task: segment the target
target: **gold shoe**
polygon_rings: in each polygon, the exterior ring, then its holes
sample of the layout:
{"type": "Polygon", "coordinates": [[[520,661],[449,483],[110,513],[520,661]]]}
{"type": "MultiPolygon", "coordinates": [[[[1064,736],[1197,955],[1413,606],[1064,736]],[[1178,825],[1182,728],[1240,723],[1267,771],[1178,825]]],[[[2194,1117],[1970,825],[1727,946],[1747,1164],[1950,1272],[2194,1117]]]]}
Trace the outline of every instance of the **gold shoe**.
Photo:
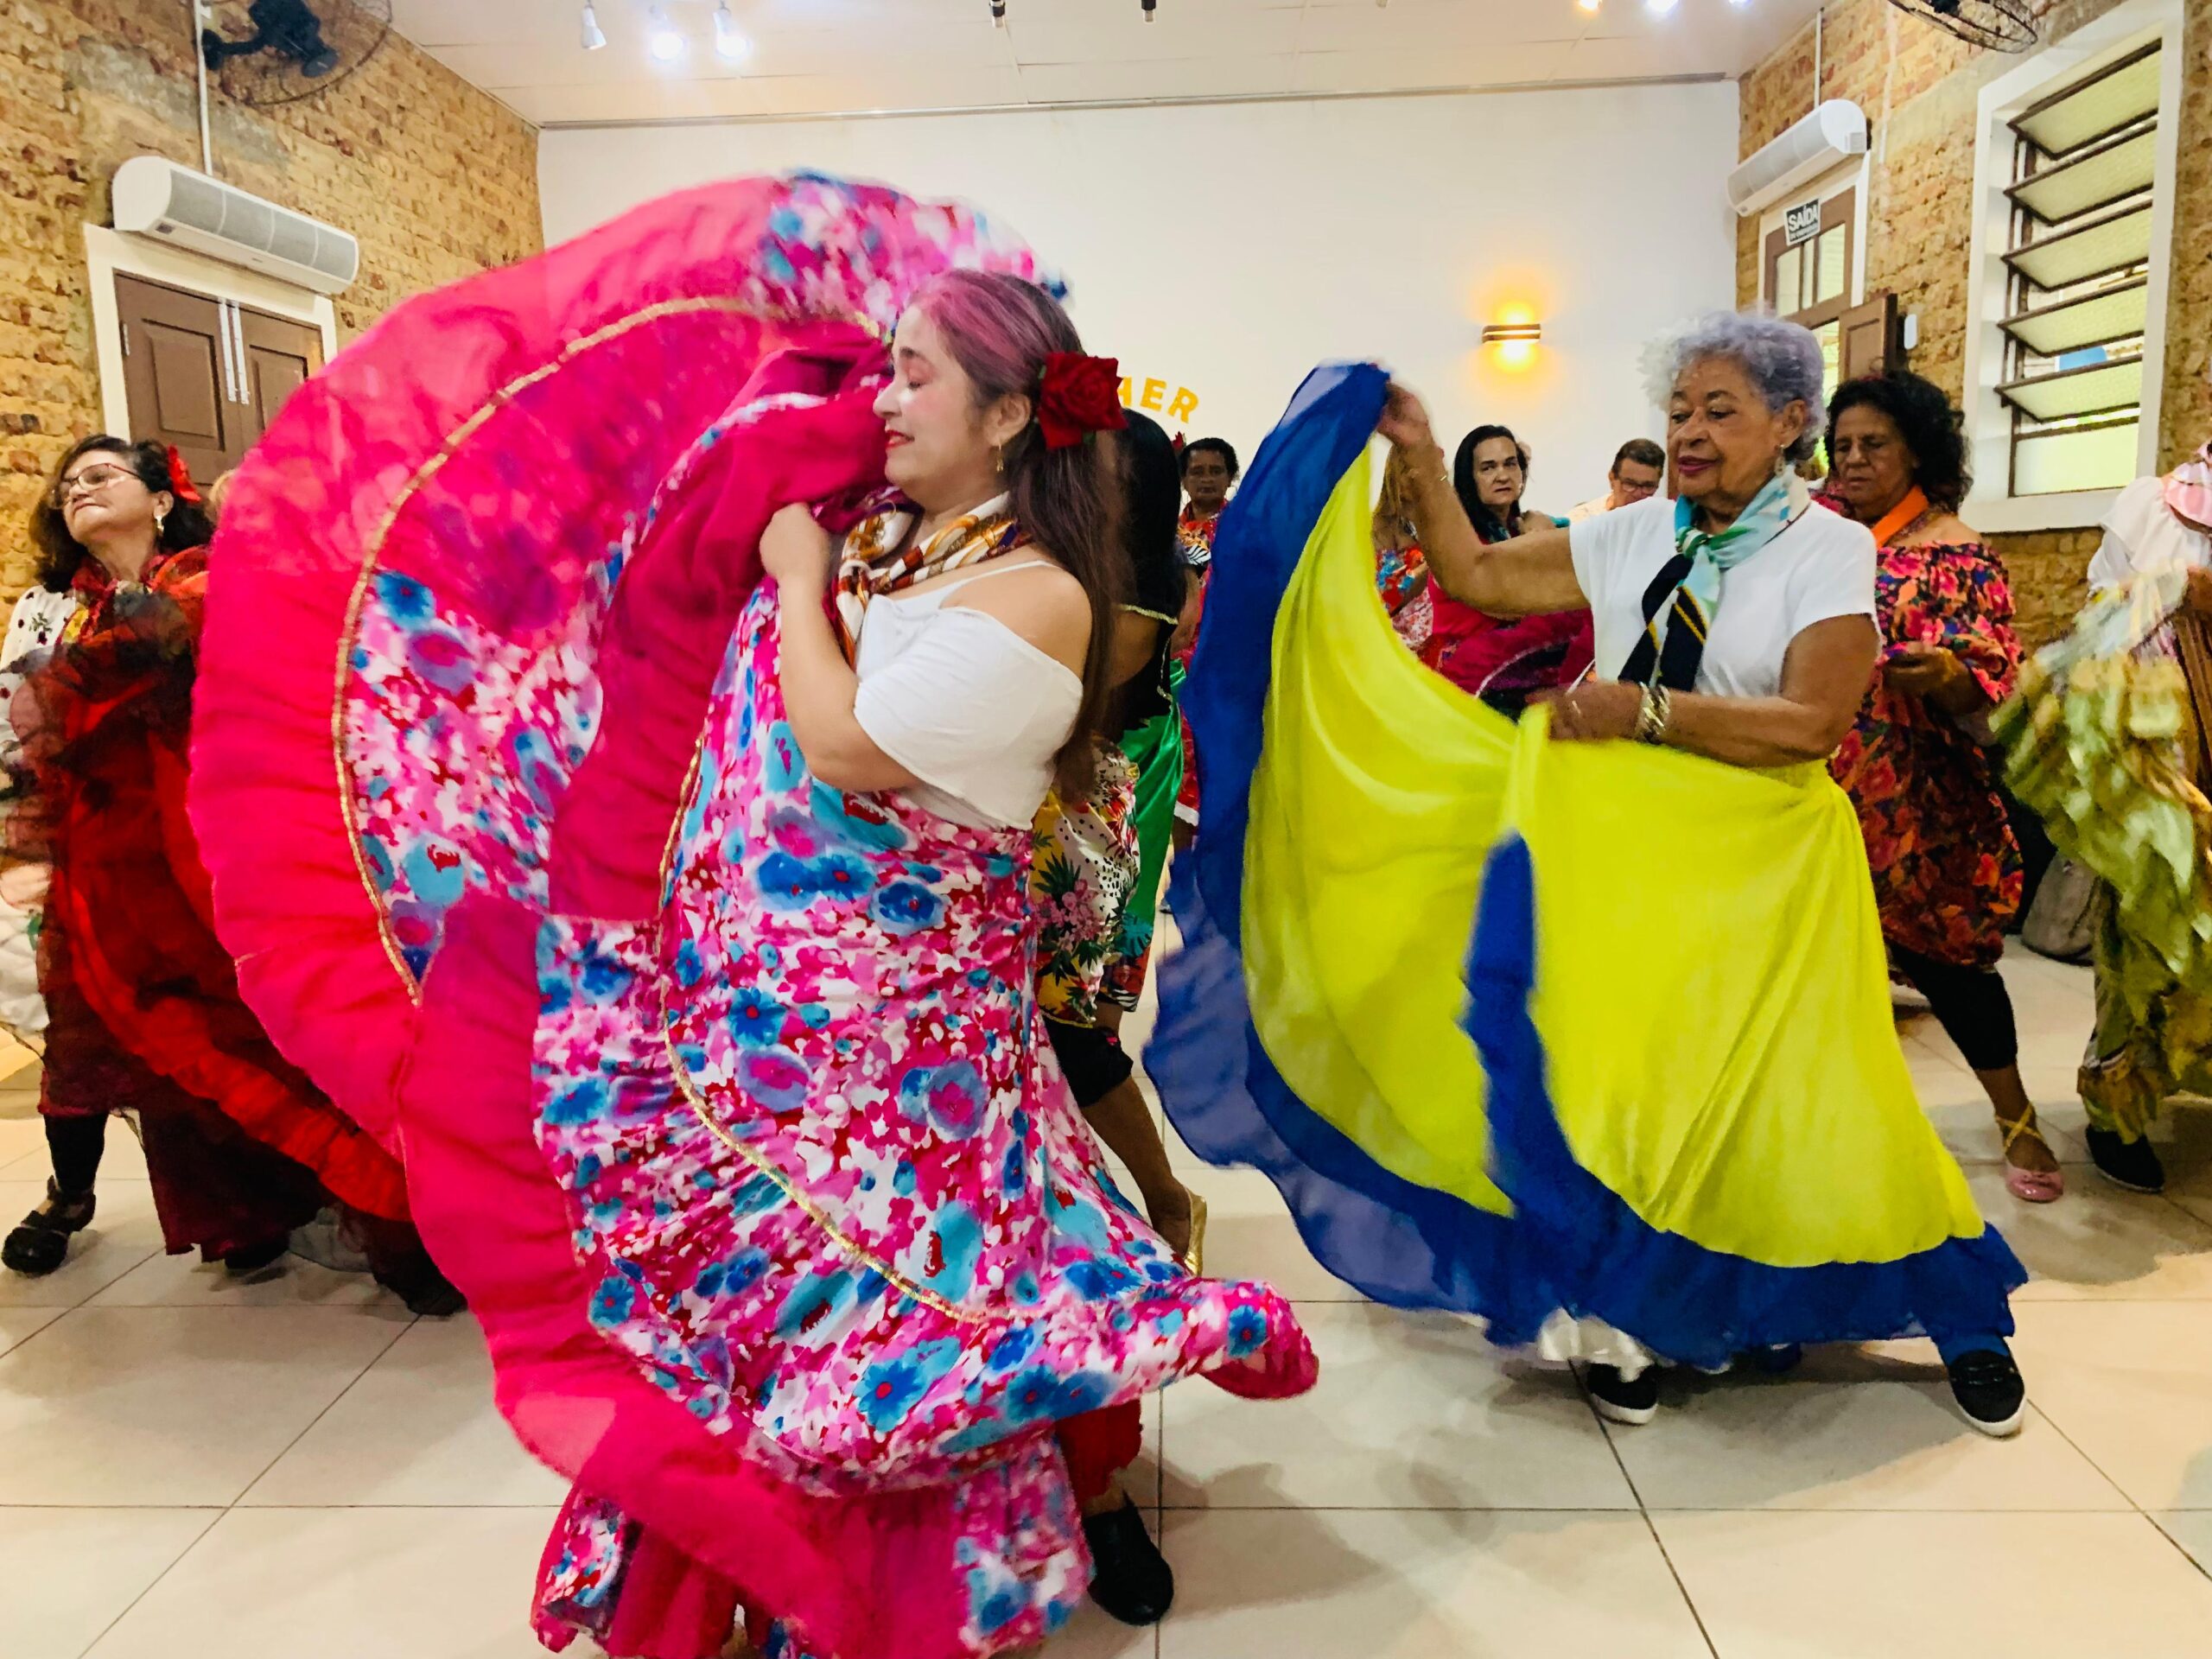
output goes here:
{"type": "Polygon", "coordinates": [[[1207,1201],[1200,1195],[1193,1192],[1189,1193],[1191,1211],[1191,1232],[1190,1242],[1183,1258],[1186,1268],[1194,1276],[1204,1277],[1204,1249],[1208,1215],[1207,1201]]]}

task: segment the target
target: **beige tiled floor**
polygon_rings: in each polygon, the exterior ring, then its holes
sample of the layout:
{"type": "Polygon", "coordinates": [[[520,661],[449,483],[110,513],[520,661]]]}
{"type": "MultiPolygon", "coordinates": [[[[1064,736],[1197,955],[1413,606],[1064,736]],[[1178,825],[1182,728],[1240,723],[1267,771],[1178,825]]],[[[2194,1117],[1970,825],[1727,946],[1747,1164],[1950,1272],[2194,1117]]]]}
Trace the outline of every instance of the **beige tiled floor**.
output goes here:
{"type": "MultiPolygon", "coordinates": [[[[2071,1071],[2089,1013],[2083,975],[2031,958],[2011,963],[2029,1073],[2074,1185],[2060,1205],[2030,1211],[2003,1192],[1993,1134],[1974,1079],[1929,1020],[1908,1020],[1904,1036],[1929,1109],[2037,1280],[2017,1310],[2033,1408],[2019,1440],[1990,1443],[1958,1421],[1930,1350],[1915,1343],[1818,1353],[1791,1377],[1670,1380],[1658,1423],[1627,1432],[1602,1426],[1566,1376],[1493,1354],[1465,1322],[1370,1307],[1313,1264],[1270,1186],[1251,1173],[1194,1172],[1213,1204],[1216,1270],[1268,1276],[1299,1300],[1325,1364],[1323,1385],[1306,1401],[1250,1406],[1194,1383],[1154,1405],[1149,1457],[1131,1484],[1160,1513],[1181,1599],[1159,1632],[1128,1632],[1088,1612],[1048,1650],[1054,1659],[1491,1659],[1559,1652],[1627,1659],[1944,1659],[1986,1649],[2011,1659],[2191,1659],[2212,1646],[2212,1109],[2183,1110],[2166,1128],[2173,1196],[2123,1196],[2088,1169],[2071,1071]]],[[[362,1281],[300,1264],[248,1285],[160,1255],[142,1166],[119,1133],[103,1179],[101,1227],[66,1271],[35,1286],[0,1274],[0,1659],[526,1659],[529,1582],[560,1485],[518,1449],[492,1408],[483,1344],[470,1322],[417,1322],[362,1281]]],[[[0,1053],[0,1221],[35,1201],[45,1168],[27,1087],[0,1053]]]]}

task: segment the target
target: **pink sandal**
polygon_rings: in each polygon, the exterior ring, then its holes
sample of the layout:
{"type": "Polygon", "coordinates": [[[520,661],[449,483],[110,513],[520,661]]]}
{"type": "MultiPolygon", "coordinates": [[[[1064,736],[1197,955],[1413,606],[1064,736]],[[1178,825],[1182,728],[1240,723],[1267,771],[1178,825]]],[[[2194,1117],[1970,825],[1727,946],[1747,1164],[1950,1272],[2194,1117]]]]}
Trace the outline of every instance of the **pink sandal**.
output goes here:
{"type": "Polygon", "coordinates": [[[2031,1204],[2048,1204],[2063,1197],[2066,1189],[2063,1170],[2037,1171],[2022,1168],[2010,1164],[2009,1154],[2014,1144],[2024,1136],[2031,1135],[2049,1152],[2050,1148],[2041,1134],[2032,1106],[2021,1119],[2009,1121],[1999,1116],[1997,1122],[2004,1138],[2003,1151],[2006,1158],[2005,1180],[2008,1191],[2016,1198],[2031,1204]]]}

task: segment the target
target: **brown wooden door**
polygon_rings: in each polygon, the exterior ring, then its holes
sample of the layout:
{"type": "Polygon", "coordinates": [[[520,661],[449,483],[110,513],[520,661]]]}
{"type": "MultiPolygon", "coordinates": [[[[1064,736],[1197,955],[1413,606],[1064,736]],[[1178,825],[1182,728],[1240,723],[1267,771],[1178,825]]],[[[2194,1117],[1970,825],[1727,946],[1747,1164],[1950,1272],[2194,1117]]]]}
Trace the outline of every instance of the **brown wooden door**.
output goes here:
{"type": "Polygon", "coordinates": [[[206,482],[234,466],[305,378],[322,365],[321,334],[309,326],[136,276],[116,277],[130,437],[176,446],[194,477],[206,482]]]}
{"type": "Polygon", "coordinates": [[[1844,312],[1841,317],[1840,377],[1846,380],[1904,365],[1896,296],[1885,292],[1871,298],[1863,304],[1844,312]]]}
{"type": "Polygon", "coordinates": [[[245,441],[249,446],[266,429],[293,391],[322,365],[321,332],[303,324],[238,307],[234,311],[241,335],[245,366],[245,390],[250,429],[245,441]]]}

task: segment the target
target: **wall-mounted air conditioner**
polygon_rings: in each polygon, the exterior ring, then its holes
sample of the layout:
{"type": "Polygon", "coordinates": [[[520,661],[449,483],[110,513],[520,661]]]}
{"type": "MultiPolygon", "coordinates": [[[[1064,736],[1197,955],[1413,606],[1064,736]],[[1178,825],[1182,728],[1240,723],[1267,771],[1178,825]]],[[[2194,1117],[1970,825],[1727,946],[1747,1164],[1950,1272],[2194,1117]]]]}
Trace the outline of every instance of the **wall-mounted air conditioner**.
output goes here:
{"type": "Polygon", "coordinates": [[[1731,204],[1740,217],[1751,217],[1773,206],[1789,192],[1868,150],[1868,124],[1861,109],[1847,99],[1833,99],[1820,104],[1812,112],[1749,157],[1729,175],[1727,189],[1731,204]]]}
{"type": "Polygon", "coordinates": [[[114,228],[139,233],[322,294],[336,294],[349,286],[358,273],[360,251],[353,236],[162,158],[142,156],[125,162],[116,172],[111,188],[114,228]]]}

